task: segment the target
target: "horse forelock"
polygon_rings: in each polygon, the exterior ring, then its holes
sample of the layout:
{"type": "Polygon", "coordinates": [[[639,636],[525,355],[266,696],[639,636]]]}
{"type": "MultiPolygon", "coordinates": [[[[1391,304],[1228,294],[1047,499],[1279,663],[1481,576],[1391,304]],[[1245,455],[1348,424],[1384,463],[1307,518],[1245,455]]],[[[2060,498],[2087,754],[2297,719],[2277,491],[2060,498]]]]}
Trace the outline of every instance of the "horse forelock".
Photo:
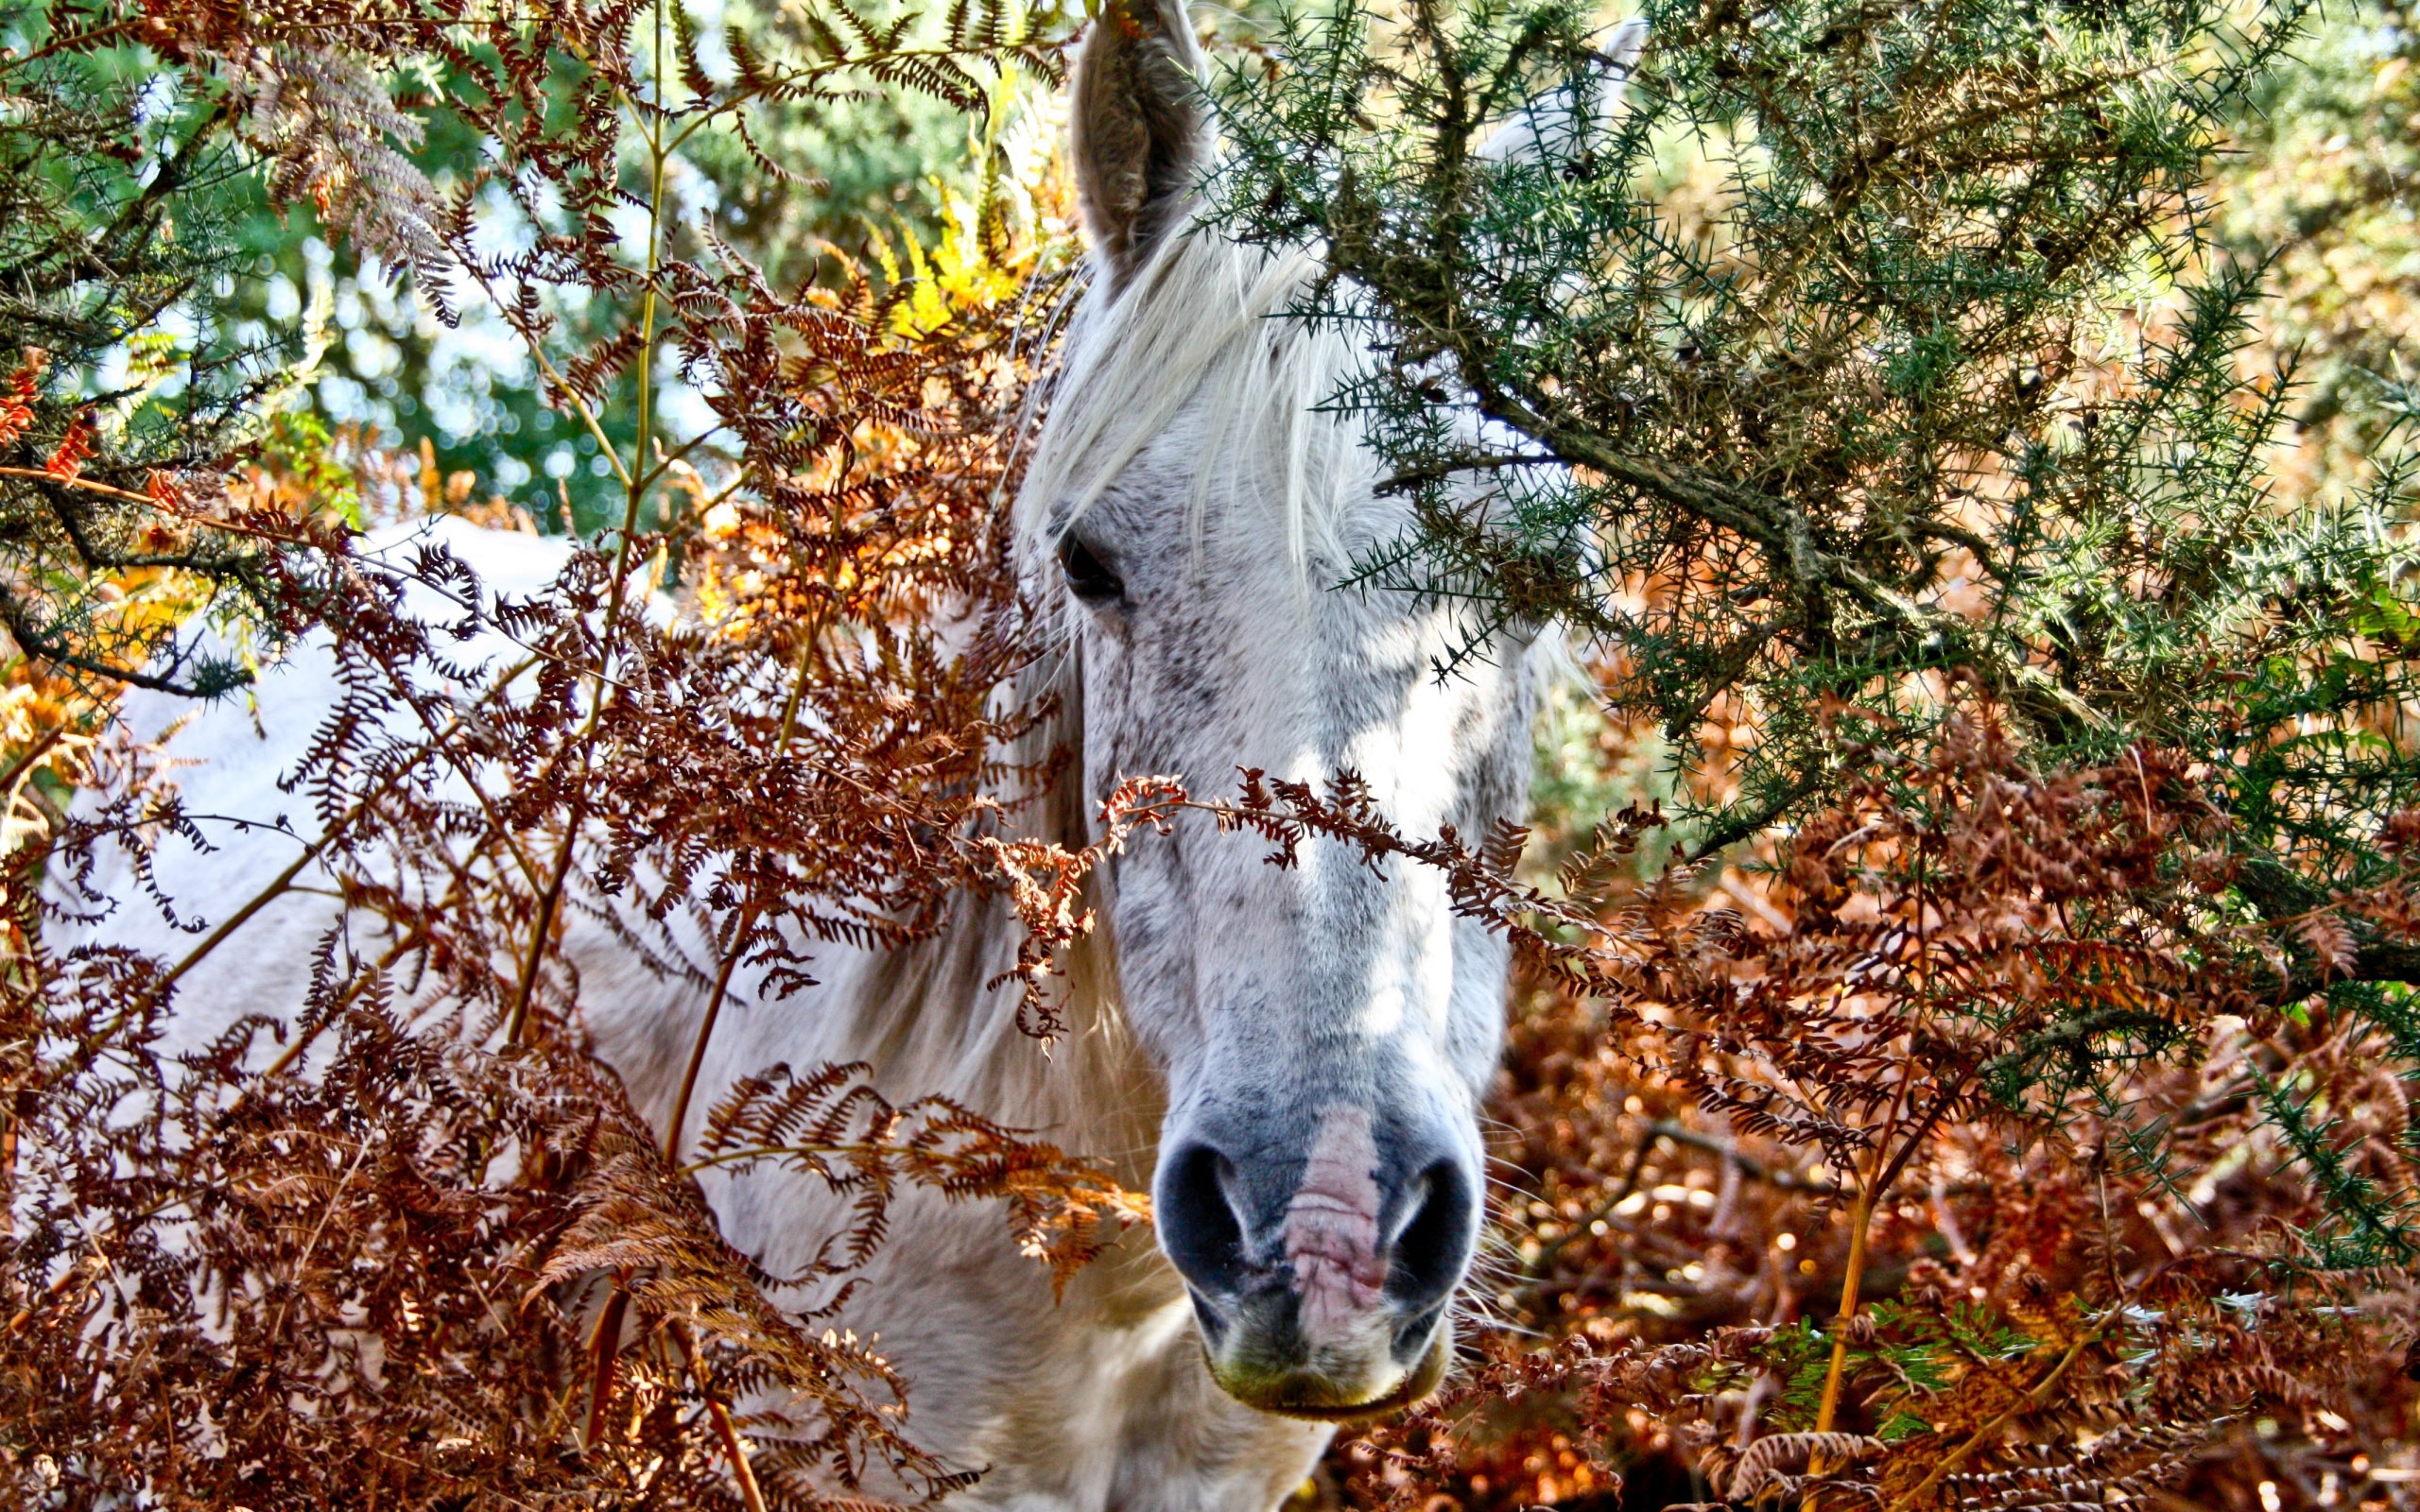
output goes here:
{"type": "Polygon", "coordinates": [[[1329,404],[1350,373],[1352,349],[1334,325],[1305,318],[1298,307],[1321,269],[1317,257],[1300,250],[1274,252],[1228,241],[1206,227],[1164,237],[1148,263],[1113,297],[1098,289],[1083,301],[1070,322],[1060,372],[1049,389],[1049,419],[1038,434],[1014,512],[1020,546],[1030,560],[1046,561],[1059,535],[1081,517],[1152,442],[1183,416],[1201,429],[1201,455],[1186,502],[1197,543],[1210,511],[1260,511],[1270,527],[1269,544],[1302,568],[1315,548],[1337,551],[1341,524],[1368,472],[1357,428],[1329,404]]]}

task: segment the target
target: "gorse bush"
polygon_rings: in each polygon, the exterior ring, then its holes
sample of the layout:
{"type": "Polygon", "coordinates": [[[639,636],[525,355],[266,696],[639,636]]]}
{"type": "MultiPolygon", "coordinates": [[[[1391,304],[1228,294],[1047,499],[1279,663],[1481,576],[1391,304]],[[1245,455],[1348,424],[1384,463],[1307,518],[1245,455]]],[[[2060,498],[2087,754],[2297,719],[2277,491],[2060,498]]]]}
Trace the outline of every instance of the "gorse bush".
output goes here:
{"type": "MultiPolygon", "coordinates": [[[[2257,273],[2209,256],[2204,198],[2230,114],[2300,31],[2305,14],[2215,6],[2062,10],[1981,3],[1954,8],[1649,9],[1650,63],[1607,130],[1594,124],[1609,91],[1591,13],[1580,7],[1413,7],[1383,48],[1361,10],[1295,20],[1285,47],[1309,65],[1236,87],[1226,105],[1232,160],[1216,187],[1238,233],[1280,243],[1317,237],[1332,280],[1315,313],[1369,326],[1374,359],[1347,394],[1423,511],[1423,533],[1359,564],[1363,580],[1468,597],[1475,639],[1509,621],[1556,616],[1624,648],[1622,699],[1685,741],[1718,700],[1743,703],[1760,734],[1736,764],[1738,803],[1699,816],[1705,851],[1786,817],[1846,777],[1826,756],[1868,711],[1893,728],[1944,708],[1941,677],[1973,682],[2048,752],[2102,755],[2137,737],[2187,744],[2212,756],[2269,744],[2268,707],[2349,658],[2391,679],[2395,660],[2347,652],[2345,639],[2401,623],[2400,555],[2367,525],[2396,519],[2410,490],[2393,455],[2338,507],[2289,516],[2271,507],[2262,460],[2275,439],[2290,376],[2238,373],[2257,273]],[[2268,697],[2218,689],[2212,666],[2296,679],[2268,697]],[[1479,149],[1510,119],[1542,148],[1497,163],[1479,149]],[[1477,472],[1502,485],[1482,507],[1453,486],[1477,472]],[[1498,428],[1455,424],[1467,404],[1498,428]]],[[[2362,685],[2330,707],[2393,704],[2396,686],[2362,685]]]]}

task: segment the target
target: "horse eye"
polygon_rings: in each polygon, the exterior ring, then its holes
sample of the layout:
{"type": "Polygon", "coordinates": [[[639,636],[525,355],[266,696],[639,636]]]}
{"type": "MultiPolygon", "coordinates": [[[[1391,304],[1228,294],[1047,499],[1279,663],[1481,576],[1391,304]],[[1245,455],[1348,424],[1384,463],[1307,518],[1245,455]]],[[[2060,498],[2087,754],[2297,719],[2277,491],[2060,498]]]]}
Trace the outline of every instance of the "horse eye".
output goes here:
{"type": "Polygon", "coordinates": [[[1061,540],[1059,558],[1070,590],[1082,601],[1098,604],[1123,597],[1124,590],[1122,579],[1072,532],[1061,540]]]}

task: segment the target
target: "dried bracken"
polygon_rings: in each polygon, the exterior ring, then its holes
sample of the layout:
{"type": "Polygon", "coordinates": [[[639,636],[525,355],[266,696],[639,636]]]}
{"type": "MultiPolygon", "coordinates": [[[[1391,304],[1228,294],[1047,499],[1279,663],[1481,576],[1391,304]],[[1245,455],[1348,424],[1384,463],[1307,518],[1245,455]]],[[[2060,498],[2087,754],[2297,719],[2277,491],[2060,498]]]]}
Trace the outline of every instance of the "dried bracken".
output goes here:
{"type": "MultiPolygon", "coordinates": [[[[861,1495],[936,1495],[959,1483],[908,1442],[900,1383],[873,1348],[768,1299],[775,1280],[833,1297],[886,1238],[889,1203],[905,1185],[1001,1207],[1003,1228],[1062,1282],[1144,1210],[1089,1161],[949,1104],[890,1100],[855,1068],[770,1069],[737,1087],[684,1087],[707,1113],[695,1149],[666,1147],[583,1049],[578,978],[558,950],[573,911],[613,920],[645,959],[717,1005],[743,962],[778,993],[803,982],[821,941],[899,942],[930,931],[968,892],[1023,884],[994,835],[1048,774],[999,761],[1039,715],[1011,686],[1029,658],[999,521],[1062,250],[992,215],[922,284],[882,283],[845,262],[830,286],[779,294],[730,247],[671,226],[660,195],[666,137],[895,72],[963,100],[1018,43],[964,7],[939,46],[866,26],[786,64],[749,54],[736,83],[707,78],[688,37],[651,54],[640,11],[161,6],[135,12],[57,13],[49,56],[0,65],[57,85],[66,62],[138,35],[214,98],[187,146],[228,130],[268,193],[300,200],[437,294],[473,284],[502,295],[561,405],[592,427],[631,397],[618,370],[670,349],[719,407],[719,449],[615,452],[631,505],[623,527],[528,596],[496,596],[439,540],[372,557],[346,523],[365,507],[527,519],[419,463],[279,414],[241,443],[185,416],[64,406],[93,355],[23,352],[7,383],[7,447],[41,449],[0,480],[59,551],[11,558],[26,709],[10,714],[7,978],[0,985],[0,1483],[13,1505],[323,1505],[816,1506],[861,1495]],[[176,959],[55,942],[112,910],[176,907],[150,881],[160,849],[213,844],[175,793],[176,759],[108,731],[107,685],[45,682],[78,669],[172,692],[221,687],[248,654],[308,637],[333,659],[338,687],[286,787],[312,823],[296,868],[214,911],[176,959]],[[298,1002],[273,1002],[199,1055],[163,1050],[181,984],[316,864],[342,899],[298,1002]],[[779,1162],[828,1183],[843,1215],[805,1273],[769,1278],[717,1234],[694,1172],[779,1162]],[[462,95],[510,170],[437,184],[411,164],[420,125],[393,92],[400,64],[429,59],[484,85],[462,95]],[[498,261],[473,246],[474,198],[506,187],[571,212],[570,230],[498,261]],[[633,266],[608,220],[629,144],[656,154],[648,255],[633,266]],[[563,352],[544,294],[579,284],[621,313],[589,349],[563,352]],[[175,627],[225,583],[244,594],[233,647],[175,627]],[[571,116],[539,108],[567,68],[587,78],[571,116]],[[96,891],[107,855],[130,858],[136,897],[96,891]],[[682,107],[645,60],[681,53],[682,107]]],[[[120,208],[162,235],[172,182],[120,208]]],[[[1063,944],[1080,921],[1036,918],[1063,944]]]]}
{"type": "MultiPolygon", "coordinates": [[[[577,983],[554,954],[549,908],[616,911],[661,967],[717,992],[743,956],[799,973],[819,938],[904,939],[934,925],[951,892],[995,875],[980,821],[1022,785],[984,755],[1021,727],[994,696],[1021,662],[1008,587],[983,537],[1004,458],[935,478],[905,442],[780,490],[846,540],[837,563],[813,533],[787,542],[801,576],[851,565],[859,597],[747,604],[746,623],[610,613],[614,558],[579,552],[548,593],[493,613],[528,655],[491,687],[462,688],[458,645],[485,625],[417,617],[405,589],[480,601],[468,569],[435,544],[401,566],[358,557],[343,531],[256,506],[208,523],[258,541],[284,593],[331,639],[344,683],[294,784],[321,829],[306,850],[342,876],[347,915],[323,941],[306,1002],[275,1005],[199,1059],[164,1060],[155,1046],[178,980],[294,878],[234,903],[180,961],[46,950],[47,917],[151,904],[78,890],[91,847],[201,844],[159,765],[129,751],[73,822],[37,825],[16,853],[6,1076],[15,1228],[6,1249],[0,1469],[20,1490],[82,1505],[130,1486],[251,1505],[443,1504],[474,1493],[536,1504],[805,1505],[882,1468],[887,1485],[952,1485],[899,1435],[897,1383],[872,1350],[773,1308],[752,1263],[721,1242],[693,1184],[579,1049],[577,983]],[[972,541],[939,590],[920,586],[912,534],[956,513],[972,541]],[[901,615],[944,592],[988,627],[950,653],[901,615]],[[733,1404],[769,1392],[788,1403],[770,1419],[735,1416],[733,1404]],[[611,664],[611,692],[592,703],[586,668],[611,664]]],[[[904,1182],[1007,1204],[1004,1221],[1062,1279],[1142,1210],[1090,1165],[960,1109],[929,1102],[893,1106],[842,1067],[719,1089],[694,1162],[782,1161],[824,1177],[854,1210],[817,1269],[839,1280],[881,1242],[890,1195],[904,1182]]],[[[908,387],[893,412],[938,438],[981,427],[921,404],[946,342],[886,369],[887,330],[851,323],[870,364],[908,387]]],[[[702,583],[724,570],[731,552],[700,540],[691,569],[702,583]]]]}
{"type": "MultiPolygon", "coordinates": [[[[2400,1503],[2416,1389],[2401,1366],[2419,1317],[2408,1097],[2373,1017],[2346,1012],[2287,954],[2306,923],[2273,924],[2210,906],[2235,842],[2190,765],[2141,747],[2091,771],[2029,772],[1983,708],[1954,725],[1951,744],[1916,760],[1874,748],[1844,800],[1811,816],[1758,874],[1683,870],[1625,884],[1611,866],[1636,836],[1582,851],[1564,877],[1598,879],[1582,899],[1536,890],[1486,852],[1396,836],[1342,784],[1328,794],[1254,782],[1218,813],[1289,846],[1312,833],[1360,844],[1373,863],[1446,866],[1466,911],[1512,932],[1530,964],[1500,1099],[1503,1250],[1479,1335],[1483,1363],[1433,1404],[1339,1454],[1351,1500],[1503,1506],[1640,1495],[1676,1502],[1971,1508],[2170,1503],[2171,1496],[2253,1506],[2400,1503]]],[[[2402,871],[2334,906],[2377,920],[2409,904],[2417,877],[2402,871]]]]}

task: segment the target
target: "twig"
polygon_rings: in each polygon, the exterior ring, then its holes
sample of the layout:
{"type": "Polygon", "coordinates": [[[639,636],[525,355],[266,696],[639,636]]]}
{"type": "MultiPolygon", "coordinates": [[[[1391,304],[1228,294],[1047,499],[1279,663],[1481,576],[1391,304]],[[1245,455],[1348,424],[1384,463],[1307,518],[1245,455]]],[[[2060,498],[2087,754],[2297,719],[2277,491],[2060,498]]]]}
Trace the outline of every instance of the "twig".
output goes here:
{"type": "MultiPolygon", "coordinates": [[[[61,1071],[68,1075],[78,1074],[99,1048],[137,1016],[162,1001],[174,985],[265,907],[290,889],[295,878],[327,850],[435,750],[442,740],[434,737],[413,750],[374,788],[363,795],[317,839],[306,843],[301,855],[139,995],[130,1000],[90,1041],[78,1059],[61,1071]]],[[[502,675],[480,700],[482,706],[534,663],[525,661],[502,675]]],[[[465,716],[459,716],[448,726],[443,740],[460,728],[465,716]]]]}
{"type": "Polygon", "coordinates": [[[0,57],[0,71],[18,69],[55,54],[87,48],[96,48],[112,38],[129,35],[149,23],[147,15],[141,21],[130,19],[81,31],[72,31],[26,54],[0,57]]]}
{"type": "MultiPolygon", "coordinates": [[[[1882,1189],[1881,1172],[1877,1171],[1874,1178],[1860,1184],[1855,1198],[1850,1224],[1850,1247],[1844,1269],[1841,1290],[1831,1332],[1832,1346],[1814,1431],[1820,1435],[1832,1431],[1844,1376],[1849,1330],[1858,1304],[1868,1247],[1872,1215],[1882,1189]]],[[[1876,1148],[1876,1165],[1881,1165],[1880,1153],[1890,1137],[1898,1114],[1896,1100],[1884,1127],[1883,1140],[1876,1148]]],[[[1821,1455],[1810,1456],[1808,1470],[1810,1480],[1826,1473],[1821,1455]]],[[[1806,1504],[1812,1509],[1815,1495],[1810,1491],[1806,1504]]]]}
{"type": "Polygon", "coordinates": [[[64,476],[47,470],[0,466],[0,477],[10,477],[39,482],[153,507],[160,507],[161,501],[147,494],[128,490],[76,475],[64,476]]]}
{"type": "Polygon", "coordinates": [[[46,755],[68,731],[69,726],[63,722],[51,728],[9,764],[5,770],[0,770],[0,792],[13,795],[20,779],[46,755]]]}
{"type": "MultiPolygon", "coordinates": [[[[597,664],[593,673],[590,706],[579,740],[583,782],[570,808],[550,879],[539,901],[507,1028],[507,1043],[518,1045],[526,1032],[531,1002],[557,909],[573,863],[580,830],[585,822],[586,775],[594,761],[596,732],[601,720],[614,647],[625,602],[631,541],[648,485],[640,471],[652,431],[652,356],[656,336],[657,291],[655,284],[661,252],[663,194],[667,154],[659,127],[651,123],[648,133],[651,155],[645,291],[641,302],[641,339],[636,355],[637,422],[633,462],[626,469],[609,443],[605,451],[627,489],[626,508],[612,567],[610,594],[597,644],[597,664]]],[[[527,344],[544,362],[534,336],[527,344]]]]}
{"type": "Polygon", "coordinates": [[[630,1297],[626,1286],[627,1276],[617,1270],[610,1294],[600,1311],[591,1341],[592,1363],[590,1409],[585,1430],[585,1443],[593,1450],[602,1441],[605,1418],[620,1349],[620,1335],[630,1297]]]}
{"type": "Polygon", "coordinates": [[[1525,1280],[1533,1282],[1546,1276],[1555,1257],[1598,1222],[1613,1219],[1616,1210],[1635,1192],[1646,1154],[1661,1139],[1717,1154],[1746,1177],[1788,1192],[1802,1192],[1819,1195],[1837,1195],[1841,1189],[1837,1184],[1813,1180],[1798,1173],[1772,1168],[1737,1150],[1734,1143],[1701,1133],[1674,1122],[1658,1120],[1645,1127],[1627,1167],[1625,1177],[1614,1194],[1571,1222],[1557,1237],[1547,1243],[1522,1267],[1525,1280]]]}
{"type": "MultiPolygon", "coordinates": [[[[761,914],[752,898],[734,931],[719,966],[706,1010],[696,1034],[665,1134],[664,1155],[667,1163],[677,1163],[683,1131],[703,1060],[735,971],[744,953],[746,941],[761,914]]],[[[812,641],[803,643],[773,753],[776,759],[785,753],[793,736],[811,663],[812,641]]]]}
{"type": "Polygon", "coordinates": [[[2113,1305],[2101,1321],[2077,1339],[2046,1375],[2021,1398],[1987,1422],[1940,1460],[1919,1484],[1889,1504],[1885,1512],[1903,1512],[1918,1503],[1986,1440],[2029,1408],[2040,1405],[2087,1348],[2094,1344],[2121,1317],[2129,1304],[2122,1299],[2113,1305]]]}
{"type": "MultiPolygon", "coordinates": [[[[1832,1347],[1814,1431],[1819,1434],[1832,1432],[1844,1380],[1849,1331],[1860,1298],[1873,1214],[1888,1189],[1964,1086],[1967,1074],[1962,1074],[1938,1095],[1922,1120],[1901,1143],[1897,1154],[1885,1162],[1881,1158],[1894,1133],[1908,1082],[1903,1076],[1875,1151],[1877,1171],[1858,1192],[1851,1222],[1851,1246],[1833,1328],[1832,1347]]],[[[1810,1481],[1829,1472],[1823,1454],[1810,1454],[1808,1471],[1810,1481]]],[[[1813,1512],[1818,1494],[1810,1488],[1803,1505],[1813,1512]]]]}
{"type": "Polygon", "coordinates": [[[337,1180],[319,1218],[294,1263],[293,1274],[294,1284],[283,1290],[277,1312],[266,1334],[271,1340],[278,1338],[292,1297],[301,1288],[310,1259],[352,1180],[370,1151],[370,1142],[365,1138],[356,1146],[354,1158],[337,1180]]]}
{"type": "Polygon", "coordinates": [[[296,1063],[323,1030],[393,962],[427,941],[426,933],[416,930],[402,936],[365,972],[357,973],[343,993],[309,1029],[301,1033],[256,1076],[243,1083],[216,1116],[221,1124],[243,1107],[253,1090],[275,1081],[296,1063]]]}
{"type": "Polygon", "coordinates": [[[694,1383],[704,1400],[708,1416],[721,1443],[749,1512],[767,1512],[766,1503],[727,1405],[710,1392],[701,1355],[694,1340],[675,1323],[666,1325],[678,1342],[684,1355],[694,1383]]]}
{"type": "Polygon", "coordinates": [[[1737,1149],[1736,1143],[1665,1120],[1650,1125],[1650,1132],[1677,1143],[1717,1154],[1747,1178],[1783,1190],[1824,1195],[1837,1195],[1843,1190],[1838,1183],[1815,1179],[1800,1172],[1770,1167],[1737,1149]]]}

